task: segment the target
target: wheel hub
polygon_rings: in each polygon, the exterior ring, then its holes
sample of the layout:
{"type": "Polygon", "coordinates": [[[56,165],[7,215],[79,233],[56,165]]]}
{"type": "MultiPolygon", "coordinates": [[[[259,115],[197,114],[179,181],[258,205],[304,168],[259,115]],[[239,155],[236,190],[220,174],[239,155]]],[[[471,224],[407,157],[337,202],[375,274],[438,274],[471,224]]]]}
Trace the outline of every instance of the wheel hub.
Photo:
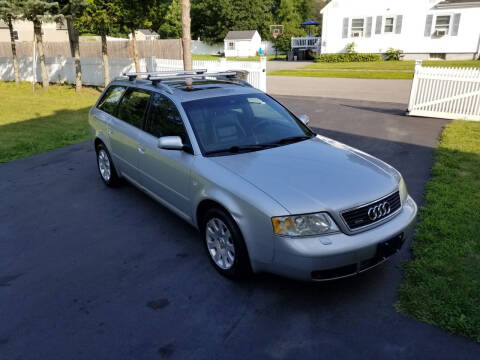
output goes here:
{"type": "Polygon", "coordinates": [[[225,270],[229,269],[233,266],[235,259],[235,248],[231,234],[226,224],[221,220],[217,218],[213,218],[208,221],[206,228],[206,240],[209,253],[216,265],[225,270]]]}

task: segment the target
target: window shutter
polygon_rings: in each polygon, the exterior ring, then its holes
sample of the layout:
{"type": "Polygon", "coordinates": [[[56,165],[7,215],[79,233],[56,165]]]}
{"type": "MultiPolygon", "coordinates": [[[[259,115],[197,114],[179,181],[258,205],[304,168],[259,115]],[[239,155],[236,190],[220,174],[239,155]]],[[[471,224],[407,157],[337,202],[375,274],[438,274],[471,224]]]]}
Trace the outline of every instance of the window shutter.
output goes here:
{"type": "Polygon", "coordinates": [[[395,33],[397,34],[401,34],[403,22],[403,15],[398,15],[396,18],[395,33]]]}
{"type": "Polygon", "coordinates": [[[424,36],[429,37],[431,36],[432,32],[433,15],[427,15],[426,20],[426,22],[424,36]]]}
{"type": "Polygon", "coordinates": [[[460,21],[461,15],[460,13],[455,13],[453,19],[452,31],[451,35],[454,36],[458,36],[458,33],[460,21]]]}
{"type": "Polygon", "coordinates": [[[371,17],[367,17],[366,22],[366,27],[365,36],[367,37],[371,37],[372,33],[372,28],[373,18],[371,17]]]}
{"type": "Polygon", "coordinates": [[[382,18],[383,20],[382,16],[377,16],[376,19],[376,23],[375,34],[381,34],[382,26],[382,18]]]}
{"type": "Polygon", "coordinates": [[[350,18],[344,18],[343,21],[343,28],[342,37],[347,39],[348,35],[349,19],[350,18]]]}

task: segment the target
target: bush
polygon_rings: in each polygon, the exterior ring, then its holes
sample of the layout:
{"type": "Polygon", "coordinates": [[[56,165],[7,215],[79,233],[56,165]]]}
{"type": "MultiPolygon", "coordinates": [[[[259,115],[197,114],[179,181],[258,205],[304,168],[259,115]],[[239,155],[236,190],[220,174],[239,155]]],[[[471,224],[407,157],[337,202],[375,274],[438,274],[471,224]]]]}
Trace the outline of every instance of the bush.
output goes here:
{"type": "Polygon", "coordinates": [[[400,55],[404,52],[401,50],[397,49],[389,48],[385,54],[385,60],[388,61],[396,61],[400,60],[400,55]]]}
{"type": "Polygon", "coordinates": [[[346,52],[349,54],[356,54],[355,48],[356,44],[353,42],[348,44],[347,44],[346,48],[346,52]]]}
{"type": "Polygon", "coordinates": [[[335,63],[346,62],[369,62],[382,61],[382,57],[380,55],[371,53],[341,53],[337,54],[324,54],[319,56],[314,60],[317,62],[335,63]]]}

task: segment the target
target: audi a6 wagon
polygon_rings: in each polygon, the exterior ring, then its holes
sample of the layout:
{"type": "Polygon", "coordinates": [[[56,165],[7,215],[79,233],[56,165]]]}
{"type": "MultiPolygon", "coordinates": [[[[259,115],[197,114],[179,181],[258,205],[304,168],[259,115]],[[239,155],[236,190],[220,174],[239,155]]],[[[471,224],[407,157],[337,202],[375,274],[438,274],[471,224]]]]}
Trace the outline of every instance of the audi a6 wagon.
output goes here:
{"type": "Polygon", "coordinates": [[[134,73],[116,79],[109,84],[89,114],[89,123],[94,142],[100,176],[107,186],[113,186],[124,178],[198,229],[212,264],[223,275],[234,278],[253,272],[269,272],[297,279],[319,281],[340,278],[360,273],[381,263],[400,250],[406,238],[412,230],[418,207],[409,195],[401,174],[391,166],[368,154],[313,132],[307,125],[308,117],[304,115],[298,117],[274,99],[236,77],[236,73],[208,73],[202,69],[188,72],[134,73]]]}

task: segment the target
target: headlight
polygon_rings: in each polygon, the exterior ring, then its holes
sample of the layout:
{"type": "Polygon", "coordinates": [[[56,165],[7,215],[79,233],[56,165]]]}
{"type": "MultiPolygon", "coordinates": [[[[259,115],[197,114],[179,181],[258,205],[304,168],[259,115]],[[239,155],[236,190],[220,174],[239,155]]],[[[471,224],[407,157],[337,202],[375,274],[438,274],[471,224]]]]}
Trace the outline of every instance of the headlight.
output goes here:
{"type": "Polygon", "coordinates": [[[404,180],[402,176],[399,183],[399,193],[402,205],[405,202],[408,196],[408,191],[404,180]]]}
{"type": "Polygon", "coordinates": [[[272,218],[273,229],[275,234],[282,235],[293,236],[295,237],[302,236],[323,235],[339,231],[338,227],[327,213],[316,213],[314,214],[294,215],[290,216],[276,217],[272,218]]]}

